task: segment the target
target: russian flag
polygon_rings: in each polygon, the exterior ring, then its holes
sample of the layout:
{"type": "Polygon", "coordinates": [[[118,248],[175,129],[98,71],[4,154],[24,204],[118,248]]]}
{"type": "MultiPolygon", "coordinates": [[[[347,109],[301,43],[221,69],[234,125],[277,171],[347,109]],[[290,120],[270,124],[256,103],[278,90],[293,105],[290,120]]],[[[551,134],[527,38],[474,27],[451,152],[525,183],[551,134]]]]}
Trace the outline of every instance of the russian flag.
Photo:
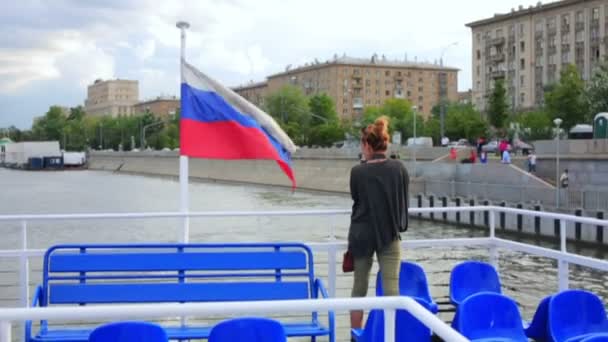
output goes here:
{"type": "Polygon", "coordinates": [[[211,159],[264,159],[275,160],[291,181],[294,189],[296,185],[294,174],[291,165],[291,154],[297,149],[289,137],[270,116],[237,94],[201,72],[182,60],[181,65],[182,80],[181,89],[180,150],[181,155],[191,157],[211,159]]]}

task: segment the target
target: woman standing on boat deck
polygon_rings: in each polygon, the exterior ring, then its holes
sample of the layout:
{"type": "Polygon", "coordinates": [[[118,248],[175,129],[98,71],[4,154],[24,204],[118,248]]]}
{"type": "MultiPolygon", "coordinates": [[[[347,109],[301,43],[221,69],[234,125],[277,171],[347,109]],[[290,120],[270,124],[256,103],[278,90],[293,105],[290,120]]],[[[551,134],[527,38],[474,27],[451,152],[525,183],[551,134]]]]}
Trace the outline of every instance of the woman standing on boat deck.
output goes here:
{"type": "MultiPolygon", "coordinates": [[[[350,178],[350,191],[354,201],[348,238],[348,248],[354,259],[354,283],[351,297],[366,297],[368,289],[369,276],[373,261],[373,255],[376,254],[382,274],[382,284],[385,296],[395,296],[399,294],[398,289],[400,262],[400,232],[407,230],[408,220],[408,191],[409,177],[405,167],[399,160],[387,159],[386,154],[389,139],[388,121],[384,116],[362,130],[361,143],[361,150],[366,162],[352,168],[350,178]]],[[[363,311],[351,311],[351,328],[362,328],[363,311]]]]}

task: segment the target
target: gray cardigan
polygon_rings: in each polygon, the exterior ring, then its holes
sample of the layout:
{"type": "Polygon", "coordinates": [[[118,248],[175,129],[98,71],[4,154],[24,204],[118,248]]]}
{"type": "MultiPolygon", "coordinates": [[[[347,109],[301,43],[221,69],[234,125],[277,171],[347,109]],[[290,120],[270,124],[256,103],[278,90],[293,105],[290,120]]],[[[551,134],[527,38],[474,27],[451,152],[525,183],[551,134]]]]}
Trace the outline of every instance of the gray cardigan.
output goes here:
{"type": "Polygon", "coordinates": [[[382,252],[388,244],[400,238],[400,232],[405,231],[408,225],[408,192],[409,178],[406,168],[400,161],[388,159],[380,162],[360,164],[352,168],[350,178],[350,189],[353,201],[351,220],[348,238],[349,248],[354,257],[372,256],[374,252],[382,252]]]}

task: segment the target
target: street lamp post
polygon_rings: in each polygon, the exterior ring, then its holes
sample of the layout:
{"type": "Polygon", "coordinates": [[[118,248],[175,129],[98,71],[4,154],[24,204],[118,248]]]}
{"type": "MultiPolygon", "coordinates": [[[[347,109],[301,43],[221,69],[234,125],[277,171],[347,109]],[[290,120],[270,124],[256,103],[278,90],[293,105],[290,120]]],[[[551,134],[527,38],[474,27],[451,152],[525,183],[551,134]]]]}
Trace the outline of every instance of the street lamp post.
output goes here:
{"type": "Polygon", "coordinates": [[[416,157],[417,143],[416,124],[417,108],[416,106],[412,106],[413,114],[413,133],[414,137],[413,142],[413,162],[414,164],[413,171],[414,169],[413,176],[415,179],[417,172],[417,161],[416,157]]]}
{"type": "MultiPolygon", "coordinates": [[[[445,105],[447,94],[447,74],[442,71],[439,73],[439,77],[440,103],[440,134],[442,140],[445,135],[445,105]]],[[[443,62],[445,53],[450,47],[458,45],[458,42],[452,42],[443,48],[441,52],[440,61],[440,66],[443,67],[445,63],[443,62]]]]}
{"type": "Polygon", "coordinates": [[[141,145],[142,150],[145,149],[146,141],[145,137],[146,133],[146,129],[151,127],[160,125],[165,123],[164,121],[161,121],[154,123],[143,126],[142,131],[142,143],[141,141],[142,147],[141,145]]]}
{"type": "Polygon", "coordinates": [[[562,122],[561,118],[557,118],[553,121],[556,127],[556,180],[555,185],[556,183],[556,207],[559,208],[560,206],[560,186],[559,181],[560,165],[560,126],[562,122]]]}

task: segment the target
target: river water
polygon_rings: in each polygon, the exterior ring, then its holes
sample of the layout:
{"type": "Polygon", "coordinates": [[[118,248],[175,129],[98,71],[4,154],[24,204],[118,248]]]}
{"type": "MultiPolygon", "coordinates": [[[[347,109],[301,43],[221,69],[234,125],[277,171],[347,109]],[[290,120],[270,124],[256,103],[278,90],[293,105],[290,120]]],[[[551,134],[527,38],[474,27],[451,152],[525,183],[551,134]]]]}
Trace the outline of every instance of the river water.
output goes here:
{"type": "MultiPolygon", "coordinates": [[[[0,214],[87,213],[177,211],[179,207],[179,185],[175,179],[149,177],[92,171],[30,172],[0,169],[0,214]]],[[[317,242],[326,241],[332,226],[339,241],[345,239],[348,227],[348,216],[339,217],[211,218],[191,220],[190,242],[298,241],[317,242]]],[[[28,247],[42,249],[58,243],[163,242],[176,242],[181,236],[180,220],[176,219],[70,221],[60,222],[30,222],[28,226],[28,247]]],[[[293,193],[285,189],[243,185],[233,185],[209,183],[190,183],[190,207],[191,211],[242,210],[343,209],[351,207],[349,196],[302,192],[293,193]]],[[[537,304],[544,296],[557,291],[556,262],[547,259],[504,250],[500,254],[500,271],[504,292],[518,301],[524,318],[531,319],[537,304]]],[[[441,299],[448,295],[449,271],[459,262],[469,259],[487,260],[487,250],[471,248],[429,248],[405,251],[403,257],[420,263],[426,270],[434,298],[441,299]]],[[[403,235],[403,239],[418,239],[486,236],[487,232],[477,229],[459,227],[424,221],[412,221],[408,232],[403,235]]],[[[15,259],[0,259],[0,307],[18,305],[18,264],[15,259]]],[[[608,300],[608,274],[571,266],[570,287],[590,289],[608,300]]],[[[21,247],[20,223],[2,223],[0,227],[0,249],[14,249],[21,247]]],[[[350,275],[340,274],[337,281],[337,296],[348,296],[352,280],[350,275]]],[[[40,261],[32,258],[31,286],[40,282],[40,261]]],[[[327,275],[326,255],[320,254],[316,257],[320,276],[327,275]]],[[[577,252],[604,259],[604,252],[594,249],[576,248],[577,252]]],[[[550,242],[523,241],[555,248],[550,242]]]]}

